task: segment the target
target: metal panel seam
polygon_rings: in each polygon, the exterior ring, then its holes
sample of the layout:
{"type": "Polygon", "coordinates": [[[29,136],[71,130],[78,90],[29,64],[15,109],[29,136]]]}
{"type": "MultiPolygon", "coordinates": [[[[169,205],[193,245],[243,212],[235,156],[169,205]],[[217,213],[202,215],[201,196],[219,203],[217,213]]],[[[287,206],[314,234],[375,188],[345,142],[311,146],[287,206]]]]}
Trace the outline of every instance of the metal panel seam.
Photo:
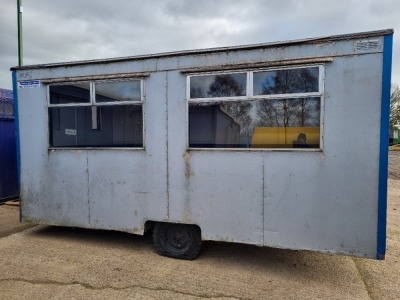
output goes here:
{"type": "Polygon", "coordinates": [[[87,182],[87,193],[88,211],[88,221],[89,227],[91,224],[91,212],[90,208],[91,204],[90,197],[90,181],[89,164],[89,154],[90,153],[86,152],[86,164],[87,182]]]}
{"type": "Polygon", "coordinates": [[[168,72],[166,72],[165,75],[165,79],[166,89],[165,93],[166,97],[165,96],[166,106],[166,176],[166,185],[167,215],[167,220],[169,220],[170,214],[170,205],[169,188],[170,190],[169,183],[169,128],[168,124],[169,120],[168,115],[169,111],[168,106],[168,102],[169,97],[168,92],[168,72]]]}
{"type": "Polygon", "coordinates": [[[265,245],[265,203],[266,199],[265,194],[265,155],[263,155],[263,160],[262,158],[263,164],[262,173],[262,181],[263,179],[262,186],[263,190],[262,191],[262,228],[263,232],[262,237],[262,245],[265,245]]]}
{"type": "Polygon", "coordinates": [[[378,217],[377,240],[377,254],[376,258],[381,260],[385,258],[386,246],[386,229],[387,207],[387,190],[388,168],[389,125],[390,98],[391,76],[393,34],[384,36],[383,66],[382,75],[382,90],[381,113],[380,147],[379,166],[379,184],[378,207],[378,217]]]}

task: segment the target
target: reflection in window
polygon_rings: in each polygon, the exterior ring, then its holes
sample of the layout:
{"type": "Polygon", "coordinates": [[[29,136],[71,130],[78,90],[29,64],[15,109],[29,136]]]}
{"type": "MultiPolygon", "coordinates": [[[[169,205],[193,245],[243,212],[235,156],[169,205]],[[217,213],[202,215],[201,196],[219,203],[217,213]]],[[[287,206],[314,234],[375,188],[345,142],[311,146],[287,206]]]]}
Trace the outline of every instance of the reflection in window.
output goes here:
{"type": "Polygon", "coordinates": [[[112,102],[131,101],[141,101],[141,96],[140,81],[134,81],[130,82],[104,82],[95,84],[95,91],[96,95],[95,99],[96,103],[112,102]]]}
{"type": "Polygon", "coordinates": [[[49,87],[50,91],[50,104],[76,104],[80,103],[82,104],[86,103],[90,103],[90,82],[82,82],[84,83],[79,83],[64,85],[57,85],[49,87]]]}
{"type": "Polygon", "coordinates": [[[323,94],[320,88],[320,69],[324,70],[321,66],[297,67],[260,71],[248,71],[240,73],[232,73],[208,75],[193,75],[189,77],[189,146],[195,148],[320,148],[320,137],[321,101],[323,94]],[[246,77],[253,79],[246,85],[246,77]],[[239,96],[246,96],[240,99],[232,99],[239,96]]]}
{"type": "Polygon", "coordinates": [[[253,77],[253,85],[254,95],[262,95],[285,94],[300,93],[319,92],[319,67],[310,67],[308,68],[286,69],[261,72],[254,72],[253,77]]]}
{"type": "Polygon", "coordinates": [[[49,87],[50,102],[49,113],[49,134],[50,146],[55,147],[143,147],[143,115],[141,98],[141,83],[138,79],[137,81],[128,81],[93,83],[57,85],[49,87]],[[90,96],[94,92],[90,89],[95,86],[96,97],[92,100],[90,96]],[[97,101],[103,105],[96,105],[97,101]]]}
{"type": "Polygon", "coordinates": [[[49,108],[50,122],[50,145],[54,147],[75,147],[79,146],[84,147],[143,147],[142,107],[135,105],[120,105],[118,106],[105,106],[97,107],[97,114],[101,114],[101,119],[102,123],[98,130],[93,130],[92,113],[91,106],[67,107],[53,107],[49,108]]]}
{"type": "Polygon", "coordinates": [[[189,103],[189,146],[196,148],[222,148],[226,147],[233,148],[319,148],[320,132],[320,97],[313,98],[283,99],[269,99],[245,101],[223,101],[208,103],[189,103]]]}
{"type": "Polygon", "coordinates": [[[190,98],[225,97],[246,96],[246,89],[247,73],[232,73],[230,74],[218,74],[214,75],[194,76],[190,77],[190,98]]]}

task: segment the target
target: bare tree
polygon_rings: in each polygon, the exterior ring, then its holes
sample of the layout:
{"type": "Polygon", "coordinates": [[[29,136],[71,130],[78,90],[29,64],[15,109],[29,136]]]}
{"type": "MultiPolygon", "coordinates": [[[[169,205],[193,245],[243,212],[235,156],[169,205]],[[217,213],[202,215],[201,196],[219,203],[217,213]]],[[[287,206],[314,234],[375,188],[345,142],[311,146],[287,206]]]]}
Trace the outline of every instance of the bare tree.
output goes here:
{"type": "Polygon", "coordinates": [[[191,88],[190,93],[190,97],[193,98],[204,98],[205,96],[201,88],[199,87],[197,88],[191,88]]]}
{"type": "MultiPolygon", "coordinates": [[[[249,101],[221,101],[218,104],[223,112],[233,118],[240,126],[240,132],[242,136],[251,135],[255,127],[294,127],[319,126],[320,99],[317,97],[298,97],[300,98],[272,99],[255,100],[249,101]]],[[[266,80],[262,85],[263,94],[285,94],[305,92],[312,92],[318,90],[318,71],[312,70],[304,68],[305,69],[282,70],[278,70],[271,80],[266,80]]],[[[243,87],[230,74],[215,76],[214,81],[209,85],[206,93],[208,97],[225,97],[240,96],[244,94],[243,87]]],[[[191,94],[198,95],[198,91],[193,90],[191,94]]]]}
{"type": "Polygon", "coordinates": [[[223,74],[225,75],[220,75],[216,76],[214,82],[210,84],[209,89],[207,93],[209,97],[223,97],[238,96],[242,96],[243,94],[243,87],[238,84],[233,77],[229,74],[223,74]]]}
{"type": "MultiPolygon", "coordinates": [[[[251,133],[253,120],[251,112],[252,110],[252,103],[248,101],[245,102],[241,101],[224,101],[220,103],[220,107],[222,111],[234,119],[240,126],[240,131],[242,135],[246,135],[251,133]]],[[[208,97],[225,97],[240,96],[245,95],[243,87],[229,74],[225,74],[216,76],[214,81],[210,84],[207,93],[208,97]]]]}
{"type": "MultiPolygon", "coordinates": [[[[317,68],[301,68],[299,69],[278,70],[272,78],[267,78],[262,87],[262,94],[280,94],[301,93],[318,91],[318,72],[317,68]]],[[[264,110],[263,115],[267,117],[266,110],[274,110],[273,117],[275,120],[277,126],[287,127],[290,126],[306,126],[307,121],[310,117],[310,109],[313,111],[312,107],[315,106],[315,101],[310,102],[310,98],[300,98],[296,99],[280,99],[270,103],[266,102],[261,104],[261,110],[264,110]]]]}
{"type": "Polygon", "coordinates": [[[392,129],[396,124],[400,124],[400,89],[398,85],[392,85],[390,101],[390,128],[392,129]]]}

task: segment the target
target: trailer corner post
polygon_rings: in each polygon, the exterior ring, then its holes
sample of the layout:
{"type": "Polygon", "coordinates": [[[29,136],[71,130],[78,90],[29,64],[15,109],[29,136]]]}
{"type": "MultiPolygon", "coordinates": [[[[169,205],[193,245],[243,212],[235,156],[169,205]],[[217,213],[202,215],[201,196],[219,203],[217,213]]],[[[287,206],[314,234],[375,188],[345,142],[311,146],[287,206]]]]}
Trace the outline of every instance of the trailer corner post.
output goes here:
{"type": "Polygon", "coordinates": [[[387,190],[388,168],[388,157],[389,135],[389,122],[390,100],[391,76],[392,56],[393,38],[393,34],[384,35],[383,63],[382,82],[381,116],[380,146],[379,167],[379,186],[378,209],[377,247],[377,253],[376,257],[379,261],[385,259],[386,245],[386,230],[387,208],[387,190]]]}

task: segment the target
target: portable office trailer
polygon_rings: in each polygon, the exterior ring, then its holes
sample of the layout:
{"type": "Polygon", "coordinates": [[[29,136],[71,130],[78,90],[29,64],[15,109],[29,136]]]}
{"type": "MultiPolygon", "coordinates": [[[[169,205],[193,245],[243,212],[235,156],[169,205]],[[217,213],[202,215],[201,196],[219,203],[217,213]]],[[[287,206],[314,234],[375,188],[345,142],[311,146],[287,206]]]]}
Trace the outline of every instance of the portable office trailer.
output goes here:
{"type": "Polygon", "coordinates": [[[12,68],[14,85],[18,95],[18,107],[22,220],[47,224],[124,231],[141,235],[152,228],[155,245],[159,253],[173,257],[196,258],[203,240],[225,241],[291,249],[302,249],[383,259],[385,254],[388,129],[392,41],[392,30],[377,31],[285,42],[178,52],[110,59],[26,66],[12,68]]]}

